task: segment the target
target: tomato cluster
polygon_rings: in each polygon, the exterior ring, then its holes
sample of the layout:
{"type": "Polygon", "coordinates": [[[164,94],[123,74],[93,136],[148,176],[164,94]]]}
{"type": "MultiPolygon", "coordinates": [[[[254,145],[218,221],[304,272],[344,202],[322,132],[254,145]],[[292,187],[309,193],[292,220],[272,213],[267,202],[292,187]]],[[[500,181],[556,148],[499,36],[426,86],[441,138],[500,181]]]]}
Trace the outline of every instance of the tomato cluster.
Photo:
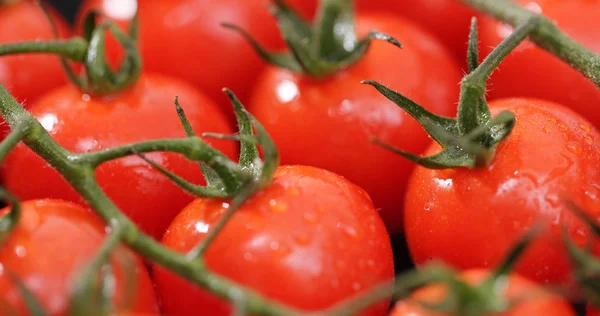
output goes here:
{"type": "MultiPolygon", "coordinates": [[[[513,33],[514,28],[477,12],[458,0],[244,0],[87,0],[82,2],[72,27],[50,7],[49,13],[33,0],[23,0],[0,4],[0,56],[6,53],[2,44],[32,41],[52,44],[0,58],[0,83],[33,115],[54,141],[74,156],[70,163],[77,165],[79,156],[144,141],[189,137],[184,116],[203,143],[222,153],[214,161],[237,161],[240,154],[234,112],[222,89],[229,87],[270,135],[282,160],[269,183],[256,190],[231,217],[232,196],[196,197],[182,189],[182,182],[211,186],[208,169],[220,175],[215,165],[201,165],[189,159],[206,148],[194,148],[178,153],[158,151],[100,162],[87,172],[122,213],[144,233],[176,253],[188,254],[204,241],[211,241],[201,263],[213,272],[278,303],[303,311],[322,311],[393,279],[406,265],[425,272],[434,261],[461,272],[453,278],[440,278],[393,305],[385,299],[357,311],[359,315],[436,315],[451,310],[500,315],[576,315],[568,300],[545,287],[566,289],[581,302],[589,289],[582,287],[572,252],[564,240],[588,251],[591,259],[600,255],[600,238],[594,228],[600,224],[600,114],[600,89],[567,64],[527,40],[510,53],[491,77],[486,100],[476,100],[478,127],[487,130],[466,145],[452,133],[469,136],[462,108],[469,106],[460,80],[477,67],[466,61],[471,17],[478,16],[482,59],[513,33]],[[61,62],[55,55],[75,33],[88,40],[85,58],[61,62]],[[108,93],[98,84],[81,84],[65,70],[67,66],[83,76],[115,83],[121,74],[131,76],[133,84],[108,93]],[[541,225],[543,229],[515,260],[504,262],[524,235],[541,225]],[[110,25],[120,29],[136,43],[135,54],[109,26],[93,42],[89,32],[110,25]],[[513,125],[495,127],[494,119],[511,112],[513,125]],[[488,160],[482,165],[472,144],[482,145],[488,160]],[[514,264],[514,269],[499,276],[495,267],[514,264]],[[173,107],[174,98],[186,110],[184,115],[173,107]],[[124,73],[107,74],[122,67],[124,73]],[[584,215],[572,211],[575,204],[584,215]]],[[[0,315],[25,315],[37,305],[50,315],[73,314],[85,268],[97,261],[113,228],[91,210],[98,207],[74,188],[78,181],[30,146],[41,138],[42,131],[15,145],[1,163],[1,185],[21,201],[0,211],[0,315]],[[3,224],[18,219],[9,231],[3,224]]],[[[135,315],[228,315],[237,311],[232,303],[158,263],[144,260],[136,250],[117,244],[102,269],[112,277],[88,281],[109,288],[111,293],[93,293],[110,306],[109,313],[135,315]]],[[[600,53],[599,1],[534,0],[516,2],[553,19],[560,28],[590,50],[600,53]]],[[[588,306],[588,316],[596,314],[593,300],[588,306]]],[[[3,123],[4,138],[11,130],[3,123]]]]}

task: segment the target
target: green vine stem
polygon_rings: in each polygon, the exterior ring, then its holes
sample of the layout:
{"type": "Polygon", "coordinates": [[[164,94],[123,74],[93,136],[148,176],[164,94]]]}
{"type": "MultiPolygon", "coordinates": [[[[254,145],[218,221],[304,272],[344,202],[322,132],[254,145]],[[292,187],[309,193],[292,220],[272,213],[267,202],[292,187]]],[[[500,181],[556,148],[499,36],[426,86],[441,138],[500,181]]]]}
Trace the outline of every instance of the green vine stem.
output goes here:
{"type": "Polygon", "coordinates": [[[532,30],[530,37],[533,42],[544,49],[558,57],[579,71],[596,85],[600,89],[600,55],[591,51],[576,41],[560,30],[558,26],[545,16],[528,10],[508,0],[460,0],[463,2],[502,21],[510,24],[515,27],[534,17],[541,19],[536,27],[532,30]]]}
{"type": "Polygon", "coordinates": [[[85,19],[85,37],[75,37],[66,40],[58,39],[58,32],[55,24],[45,5],[39,1],[40,8],[46,15],[48,20],[57,39],[49,41],[31,41],[15,43],[11,43],[0,45],[0,56],[20,54],[34,54],[38,53],[53,54],[60,57],[64,69],[71,81],[83,91],[91,95],[108,95],[127,89],[135,83],[141,74],[142,64],[136,40],[137,32],[137,15],[132,24],[129,35],[124,34],[113,22],[105,22],[99,25],[95,25],[96,12],[91,12],[85,19]],[[106,31],[111,33],[125,50],[125,58],[117,74],[111,70],[106,61],[105,51],[106,31]],[[84,64],[86,70],[84,74],[79,75],[72,69],[67,60],[84,64]]]}

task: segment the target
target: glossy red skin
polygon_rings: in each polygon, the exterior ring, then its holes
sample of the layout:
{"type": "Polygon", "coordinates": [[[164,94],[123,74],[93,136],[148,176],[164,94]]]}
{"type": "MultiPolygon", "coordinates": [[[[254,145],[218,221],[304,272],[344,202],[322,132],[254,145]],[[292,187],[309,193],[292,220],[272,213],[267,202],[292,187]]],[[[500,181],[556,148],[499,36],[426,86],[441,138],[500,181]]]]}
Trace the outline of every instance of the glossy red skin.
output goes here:
{"type": "MultiPolygon", "coordinates": [[[[232,129],[216,104],[183,82],[171,78],[154,75],[144,75],[132,89],[119,95],[107,97],[91,98],[86,102],[80,91],[71,85],[58,89],[41,99],[31,107],[31,113],[38,118],[57,142],[67,149],[78,153],[92,151],[140,141],[167,138],[185,137],[185,133],[180,123],[173,104],[174,95],[179,95],[180,101],[193,127],[198,134],[209,131],[232,134],[232,129]]],[[[131,156],[108,162],[98,167],[96,174],[98,181],[108,196],[143,230],[159,240],[171,221],[183,207],[193,200],[192,196],[185,193],[164,176],[137,157],[131,156]]],[[[50,197],[84,203],[80,197],[61,176],[21,143],[8,156],[4,163],[6,187],[22,199],[50,197]]],[[[147,157],[194,183],[204,184],[198,164],[189,161],[180,155],[169,153],[149,153],[147,157]]],[[[231,157],[235,157],[236,149],[234,142],[206,140],[231,157]]]]}
{"type": "MultiPolygon", "coordinates": [[[[495,316],[529,316],[533,315],[556,316],[575,316],[576,314],[566,300],[559,296],[546,291],[531,281],[517,274],[509,275],[506,287],[505,297],[510,300],[515,300],[524,299],[506,312],[492,314],[495,316]],[[523,298],[531,295],[529,299],[523,298]]],[[[444,286],[438,285],[432,285],[420,289],[416,291],[406,300],[399,301],[395,306],[389,316],[450,316],[450,314],[430,311],[414,302],[438,303],[445,297],[447,290],[444,286]]],[[[471,284],[480,284],[486,280],[490,273],[489,271],[476,269],[466,271],[461,274],[461,279],[471,284]]]]}
{"type": "MultiPolygon", "coordinates": [[[[389,238],[384,226],[367,194],[361,189],[340,176],[324,170],[305,166],[286,166],[279,168],[271,185],[256,194],[235,214],[215,240],[206,253],[207,266],[216,273],[255,290],[268,298],[305,310],[318,310],[329,306],[351,295],[394,277],[393,258],[389,238]]],[[[224,302],[167,271],[157,267],[153,275],[163,314],[172,315],[189,315],[200,312],[210,316],[231,315],[231,308],[224,302]]],[[[163,239],[164,245],[180,252],[187,252],[203,239],[225,211],[223,201],[198,199],[186,207],[173,222],[163,239]]],[[[360,315],[384,315],[389,304],[383,303],[365,311],[360,315]]]]}
{"type": "MultiPolygon", "coordinates": [[[[574,283],[570,276],[571,268],[561,234],[561,226],[566,223],[570,237],[580,245],[585,245],[591,236],[586,225],[577,219],[561,201],[563,197],[570,199],[588,212],[593,219],[600,218],[600,134],[586,120],[563,106],[545,101],[530,99],[507,99],[491,102],[493,112],[507,109],[515,113],[517,120],[515,128],[509,137],[499,145],[490,167],[471,170],[465,168],[441,170],[429,170],[418,166],[409,181],[405,209],[405,232],[412,258],[419,265],[438,259],[461,269],[494,267],[501,261],[515,242],[535,223],[542,222],[549,228],[533,242],[518,263],[515,271],[537,282],[559,285],[570,285],[574,283]]],[[[426,153],[433,154],[439,150],[437,144],[431,146],[426,153]]],[[[600,248],[596,241],[593,252],[600,253],[600,248]]]]}
{"type": "MultiPolygon", "coordinates": [[[[137,2],[140,21],[140,44],[145,70],[152,72],[165,74],[184,79],[204,92],[214,100],[218,100],[231,116],[230,103],[220,90],[224,87],[230,88],[244,101],[255,80],[256,75],[266,65],[241,36],[233,31],[223,28],[220,24],[224,22],[234,23],[250,33],[261,43],[270,48],[283,48],[283,42],[274,19],[269,12],[269,0],[142,0],[137,2]]],[[[105,0],[89,0],[84,2],[78,14],[79,22],[91,8],[98,8],[111,20],[120,21],[122,25],[128,25],[126,21],[111,18],[110,12],[105,9],[105,0]]],[[[293,0],[288,3],[301,11],[307,11],[308,6],[305,0],[293,0]]],[[[121,51],[114,41],[108,48],[113,60],[121,56],[121,51]]]]}
{"type": "Polygon", "coordinates": [[[366,55],[356,64],[325,79],[315,79],[270,66],[258,82],[248,108],[266,128],[275,140],[281,154],[282,163],[310,165],[326,169],[340,174],[365,189],[373,199],[391,233],[402,231],[402,203],[406,182],[413,165],[399,156],[372,144],[368,137],[373,136],[398,147],[413,152],[421,152],[429,143],[428,136],[415,120],[373,88],[359,83],[366,79],[376,80],[405,95],[434,112],[443,115],[454,115],[460,77],[459,68],[451,56],[440,43],[412,23],[393,16],[375,15],[358,17],[361,33],[374,28],[401,38],[405,48],[401,50],[385,42],[374,42],[366,55]]]}
{"type": "MultiPolygon", "coordinates": [[[[0,83],[5,86],[18,101],[23,102],[26,107],[42,95],[66,83],[66,77],[57,56],[43,54],[31,54],[0,57],[0,83]]],[[[30,0],[24,0],[10,5],[0,5],[0,44],[37,40],[50,40],[54,39],[50,24],[39,6],[30,0]]],[[[70,36],[70,30],[65,20],[52,10],[52,15],[61,36],[70,36]]]]}
{"type": "MultiPolygon", "coordinates": [[[[578,72],[557,58],[528,42],[523,43],[503,61],[498,70],[491,77],[490,85],[488,85],[490,98],[518,97],[529,97],[540,98],[564,104],[582,115],[596,126],[600,128],[600,111],[597,111],[597,106],[600,102],[600,90],[578,72]]],[[[596,53],[600,53],[600,37],[597,32],[599,27],[600,1],[573,0],[569,1],[555,0],[518,0],[522,4],[527,4],[529,8],[541,12],[553,20],[561,29],[580,43],[596,53]]],[[[510,34],[511,29],[488,17],[480,20],[480,36],[482,56],[486,55],[506,37],[510,34]]]]}
{"type": "MultiPolygon", "coordinates": [[[[8,313],[8,309],[13,310],[19,315],[25,315],[28,310],[18,288],[7,274],[10,273],[16,276],[42,305],[49,315],[68,315],[72,286],[80,274],[96,256],[106,236],[104,223],[92,212],[78,205],[59,200],[29,200],[22,203],[22,216],[17,226],[2,243],[0,250],[0,292],[2,296],[0,303],[0,314],[8,313]]],[[[158,305],[151,280],[141,260],[124,246],[115,250],[114,256],[122,259],[135,261],[128,263],[122,260],[111,259],[116,279],[115,307],[118,314],[158,315],[158,305]],[[133,286],[135,296],[131,302],[124,301],[124,292],[133,286]],[[128,277],[126,273],[134,272],[135,284],[125,284],[123,279],[128,277]],[[125,265],[130,266],[136,267],[134,271],[125,271],[125,265]]],[[[0,214],[8,213],[8,208],[4,208],[0,214]]]]}

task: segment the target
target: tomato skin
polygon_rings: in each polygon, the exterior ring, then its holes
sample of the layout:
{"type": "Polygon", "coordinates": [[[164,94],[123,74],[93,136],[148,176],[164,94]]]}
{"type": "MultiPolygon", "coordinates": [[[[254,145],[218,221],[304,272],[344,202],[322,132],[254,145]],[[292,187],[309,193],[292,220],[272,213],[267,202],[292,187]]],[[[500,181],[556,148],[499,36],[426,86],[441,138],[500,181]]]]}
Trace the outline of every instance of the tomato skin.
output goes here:
{"type": "MultiPolygon", "coordinates": [[[[221,23],[226,22],[233,23],[247,31],[261,43],[270,48],[283,48],[283,42],[275,22],[268,9],[271,0],[194,0],[190,1],[174,0],[142,0],[137,3],[140,22],[140,36],[139,41],[145,70],[177,77],[186,80],[207,94],[211,99],[216,100],[233,116],[228,100],[220,90],[225,87],[230,88],[244,101],[257,75],[265,64],[241,36],[235,32],[222,27],[221,23]]],[[[101,10],[107,19],[116,21],[125,26],[129,24],[126,20],[116,18],[120,8],[128,7],[113,0],[89,0],[83,2],[78,14],[79,25],[86,13],[95,8],[101,10]]],[[[122,51],[113,39],[107,48],[113,61],[118,60],[122,55],[122,51]]],[[[287,1],[295,8],[306,11],[305,0],[287,1]]],[[[129,3],[136,0],[125,0],[129,3]]]]}
{"type": "MultiPolygon", "coordinates": [[[[435,258],[461,269],[493,267],[501,261],[515,242],[521,238],[526,230],[539,221],[548,225],[548,229],[531,244],[517,265],[517,272],[535,281],[554,284],[569,285],[573,283],[570,274],[570,260],[566,254],[561,232],[561,225],[566,223],[570,237],[580,245],[585,245],[588,239],[588,227],[576,218],[561,200],[566,197],[586,210],[595,219],[600,212],[600,134],[582,117],[560,105],[536,99],[505,99],[491,102],[490,106],[495,113],[507,109],[516,114],[517,122],[512,134],[500,145],[490,166],[486,168],[470,170],[465,168],[442,170],[431,170],[421,167],[417,167],[409,182],[405,207],[406,236],[412,257],[419,266],[435,258]]],[[[433,154],[440,148],[435,144],[428,149],[427,154],[433,154]]],[[[594,253],[600,253],[597,242],[594,247],[594,253]]]]}
{"type": "MultiPolygon", "coordinates": [[[[516,274],[512,274],[508,278],[505,297],[509,299],[522,299],[531,293],[532,298],[523,300],[506,312],[494,314],[496,316],[528,316],[533,315],[556,316],[575,316],[576,314],[566,300],[557,295],[545,291],[533,282],[523,277],[516,274]]],[[[447,292],[447,287],[440,285],[432,285],[420,289],[416,291],[410,296],[410,300],[399,301],[395,306],[390,316],[445,316],[450,314],[430,311],[419,305],[414,301],[433,303],[439,303],[445,296],[447,292]]],[[[471,284],[481,284],[491,273],[486,270],[475,269],[466,271],[461,274],[461,279],[471,284]]]]}
{"type": "MultiPolygon", "coordinates": [[[[232,134],[232,129],[216,104],[185,83],[171,78],[154,75],[144,75],[133,88],[119,95],[97,98],[84,95],[75,87],[71,85],[58,89],[39,100],[30,110],[58,143],[67,149],[78,153],[93,151],[146,140],[186,137],[173,105],[173,99],[176,94],[197,134],[209,131],[232,134]]],[[[163,175],[137,157],[131,156],[101,164],[96,171],[97,180],[108,195],[141,229],[159,240],[169,223],[183,207],[193,200],[192,196],[185,193],[163,175]]],[[[82,199],[56,171],[24,145],[20,144],[9,154],[4,163],[6,187],[22,199],[29,199],[46,197],[57,198],[83,203],[82,199]]],[[[188,180],[200,184],[204,183],[198,164],[189,161],[180,155],[169,153],[148,153],[147,157],[188,180]]],[[[236,148],[234,142],[206,140],[231,157],[235,158],[236,148]]]]}
{"type": "MultiPolygon", "coordinates": [[[[466,60],[468,36],[471,18],[478,14],[473,10],[458,0],[357,0],[358,11],[371,11],[394,12],[417,23],[439,39],[443,43],[447,46],[459,61],[463,64],[466,60]]],[[[401,42],[403,38],[398,38],[401,42]]]]}
{"type": "MultiPolygon", "coordinates": [[[[488,87],[490,99],[510,97],[525,97],[540,98],[566,105],[583,116],[597,127],[600,127],[600,113],[594,105],[600,104],[600,90],[578,72],[562,61],[529,42],[524,42],[503,61],[498,70],[491,77],[488,87]]],[[[517,2],[535,11],[540,11],[556,23],[566,33],[580,43],[596,53],[600,53],[600,39],[596,30],[600,27],[598,19],[600,15],[600,2],[596,1],[575,0],[571,1],[551,0],[519,0],[517,2]]],[[[486,55],[506,37],[510,34],[510,28],[490,18],[486,17],[480,21],[480,36],[482,52],[482,56],[486,55]]]]}
{"type": "MultiPolygon", "coordinates": [[[[6,307],[16,311],[18,315],[26,315],[27,308],[19,290],[9,277],[8,273],[15,275],[41,304],[49,315],[68,315],[72,287],[76,279],[96,255],[106,236],[104,223],[92,212],[78,205],[59,200],[43,199],[22,202],[22,216],[16,227],[0,245],[0,292],[2,296],[0,303],[0,314],[7,312],[6,307]]],[[[158,305],[150,278],[141,260],[133,253],[125,247],[115,249],[114,256],[121,258],[132,258],[135,262],[135,285],[126,285],[123,279],[128,278],[123,263],[119,260],[111,260],[116,280],[115,306],[119,313],[134,313],[148,315],[158,315],[158,305]],[[123,293],[132,286],[136,289],[133,302],[124,302],[123,293]]],[[[4,208],[0,214],[8,213],[8,208],[4,208]]]]}
{"type": "Polygon", "coordinates": [[[442,115],[454,115],[460,77],[459,68],[447,51],[433,38],[411,23],[396,17],[383,15],[358,16],[358,24],[362,33],[374,29],[394,35],[402,41],[405,48],[401,50],[385,42],[374,42],[366,55],[356,64],[347,69],[325,79],[314,79],[270,66],[259,80],[248,107],[270,133],[278,146],[283,164],[299,164],[315,166],[338,173],[365,189],[373,199],[391,233],[399,232],[402,228],[402,201],[407,179],[412,168],[412,164],[395,154],[373,145],[369,140],[369,136],[374,136],[388,143],[412,152],[421,152],[429,142],[428,136],[415,120],[371,87],[359,84],[361,80],[372,79],[383,83],[413,99],[432,111],[442,115]]]}
{"type": "MultiPolygon", "coordinates": [[[[66,83],[66,77],[57,57],[47,54],[21,54],[23,55],[6,56],[0,57],[0,83],[5,86],[18,101],[23,102],[26,106],[42,95],[66,83]]],[[[50,25],[41,8],[30,0],[24,0],[17,3],[8,5],[0,5],[0,44],[37,40],[53,40],[54,36],[50,25]]],[[[70,29],[64,18],[51,9],[51,14],[62,37],[70,36],[70,29]]]]}
{"type": "MultiPolygon", "coordinates": [[[[215,240],[206,253],[206,265],[215,273],[253,289],[269,298],[304,310],[316,310],[325,308],[355,293],[394,277],[392,253],[389,237],[384,226],[367,194],[363,190],[341,177],[325,170],[302,166],[285,166],[279,168],[271,185],[256,194],[235,214],[215,240]]],[[[153,276],[163,313],[171,315],[189,315],[194,311],[202,311],[207,315],[231,315],[231,308],[224,302],[167,271],[156,266],[153,276]]],[[[179,252],[187,252],[205,237],[210,229],[225,212],[224,201],[197,199],[183,210],[173,222],[163,239],[163,244],[179,252]]],[[[384,315],[389,304],[384,303],[365,311],[360,315],[384,315]]]]}
{"type": "Polygon", "coordinates": [[[586,316],[600,316],[600,311],[599,311],[591,305],[588,305],[586,316]]]}

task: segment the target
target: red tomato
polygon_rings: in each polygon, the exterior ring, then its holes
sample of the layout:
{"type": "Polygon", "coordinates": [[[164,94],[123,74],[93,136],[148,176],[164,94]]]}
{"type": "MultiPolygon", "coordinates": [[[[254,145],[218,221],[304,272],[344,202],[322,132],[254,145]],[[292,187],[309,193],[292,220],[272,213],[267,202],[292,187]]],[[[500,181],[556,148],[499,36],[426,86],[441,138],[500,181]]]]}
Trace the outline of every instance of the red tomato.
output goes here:
{"type": "MultiPolygon", "coordinates": [[[[23,102],[27,105],[45,93],[66,83],[66,79],[58,58],[52,55],[31,54],[33,55],[20,55],[0,57],[0,83],[5,86],[18,101],[23,102]]],[[[54,39],[51,26],[40,7],[30,0],[23,0],[13,4],[0,5],[0,44],[37,40],[50,40],[54,39]]],[[[69,27],[62,17],[51,10],[52,16],[57,25],[61,36],[68,36],[70,32],[69,27]]]]}
{"type": "MultiPolygon", "coordinates": [[[[140,45],[145,70],[165,74],[184,79],[193,84],[214,100],[218,100],[225,109],[233,116],[228,99],[220,92],[223,87],[231,88],[243,101],[252,86],[256,75],[265,65],[238,33],[220,27],[222,22],[234,23],[247,31],[267,47],[282,48],[283,42],[268,8],[270,0],[194,0],[190,1],[174,0],[86,0],[78,13],[79,22],[92,9],[100,9],[105,17],[126,26],[135,13],[136,1],[140,20],[140,45]]],[[[121,57],[121,51],[114,40],[108,48],[113,61],[121,57]]],[[[295,8],[308,7],[305,0],[287,1],[295,8]]]]}
{"type": "MultiPolygon", "coordinates": [[[[271,186],[255,194],[231,219],[206,253],[207,266],[216,273],[255,290],[268,298],[305,310],[316,310],[325,308],[358,292],[394,277],[392,253],[389,237],[384,226],[367,194],[362,190],[345,179],[327,171],[311,167],[297,166],[279,167],[271,186]]],[[[157,267],[153,274],[163,313],[170,315],[190,315],[199,311],[212,316],[231,315],[231,307],[223,301],[167,271],[157,267]]],[[[229,206],[227,202],[217,200],[197,199],[180,213],[172,223],[163,239],[165,245],[177,251],[186,252],[190,250],[205,237],[229,206]]],[[[386,302],[362,312],[362,315],[383,315],[389,306],[386,302]]]]}
{"type": "MultiPolygon", "coordinates": [[[[477,13],[458,0],[358,0],[358,10],[371,10],[388,12],[392,11],[417,23],[436,36],[455,54],[457,59],[464,63],[466,60],[468,36],[470,27],[470,21],[477,13]]],[[[403,38],[398,38],[401,42],[403,38]]]]}
{"type": "MultiPolygon", "coordinates": [[[[375,12],[380,12],[393,13],[413,21],[435,36],[457,56],[455,56],[462,64],[466,64],[467,46],[471,18],[478,13],[458,0],[356,0],[358,13],[375,12]]],[[[305,0],[306,12],[313,12],[318,6],[318,0],[305,0]]],[[[397,38],[402,42],[403,38],[397,38]]]]}
{"type": "MultiPolygon", "coordinates": [[[[418,166],[409,182],[405,207],[405,233],[413,259],[419,265],[436,258],[459,268],[493,267],[501,261],[513,244],[534,224],[541,221],[549,226],[547,231],[533,242],[519,261],[516,271],[538,282],[558,284],[569,284],[573,281],[570,275],[570,260],[565,252],[561,231],[562,225],[566,223],[570,237],[579,245],[585,245],[589,237],[588,227],[574,216],[562,202],[562,198],[568,198],[589,212],[593,218],[600,218],[600,133],[580,116],[560,105],[535,99],[503,99],[491,103],[492,111],[498,113],[502,110],[509,110],[516,114],[517,122],[511,135],[499,146],[490,167],[470,170],[465,168],[441,170],[431,170],[418,166]]],[[[433,154],[439,150],[437,144],[428,149],[427,154],[433,154]]],[[[600,254],[600,247],[596,245],[594,251],[600,254]]]]}
{"type": "MultiPolygon", "coordinates": [[[[529,97],[540,98],[560,103],[565,105],[582,115],[596,126],[600,128],[600,114],[595,105],[600,104],[600,89],[567,64],[529,42],[522,44],[505,59],[499,69],[491,77],[491,83],[489,87],[489,98],[518,97],[529,97]]],[[[574,0],[570,1],[554,0],[519,0],[518,2],[537,12],[541,12],[557,23],[560,28],[580,43],[596,53],[600,53],[600,37],[596,31],[599,27],[600,1],[574,0]]],[[[489,52],[511,33],[511,28],[488,17],[482,20],[480,24],[480,33],[481,47],[489,52]]]]}
{"type": "MultiPolygon", "coordinates": [[[[575,316],[576,314],[566,300],[559,296],[546,291],[531,281],[516,274],[509,276],[504,295],[504,297],[510,300],[522,300],[505,312],[499,313],[494,313],[495,316],[530,316],[534,315],[555,316],[575,316]]],[[[432,285],[420,289],[416,291],[410,296],[410,300],[399,301],[389,316],[443,316],[449,314],[431,311],[415,302],[438,303],[442,301],[447,293],[447,288],[442,285],[432,285]]],[[[469,270],[461,274],[462,279],[472,285],[480,284],[486,280],[490,273],[485,270],[469,270]]]]}
{"type": "MultiPolygon", "coordinates": [[[[49,315],[68,315],[68,311],[74,283],[80,274],[97,254],[106,236],[104,223],[92,212],[74,204],[58,200],[32,200],[22,203],[22,216],[17,226],[1,244],[0,251],[0,290],[2,297],[0,304],[0,313],[9,315],[9,310],[14,310],[17,315],[26,315],[27,307],[20,291],[8,274],[14,274],[41,304],[49,315]]],[[[135,259],[135,271],[126,271],[123,262],[114,258],[111,262],[116,280],[115,306],[118,313],[158,314],[158,308],[151,280],[141,260],[125,247],[115,249],[115,257],[135,259]],[[124,290],[134,289],[133,302],[125,302],[124,290]],[[126,273],[134,273],[135,284],[126,285],[123,280],[130,277],[126,273]]],[[[9,208],[4,208],[0,214],[7,213],[9,208]]]]}
{"type": "MultiPolygon", "coordinates": [[[[58,89],[41,99],[31,107],[31,112],[59,144],[74,152],[81,153],[147,140],[162,138],[185,137],[185,133],[180,123],[173,104],[174,95],[178,95],[192,125],[198,133],[212,131],[223,133],[233,133],[225,117],[214,103],[186,84],[171,78],[144,74],[133,88],[118,95],[98,98],[83,94],[75,87],[71,85],[58,89]]],[[[97,180],[108,195],[142,230],[159,239],[171,221],[183,207],[193,200],[192,196],[185,193],[164,176],[137,157],[130,156],[102,164],[96,171],[97,180]]],[[[9,155],[4,163],[6,187],[22,199],[48,197],[83,202],[81,198],[56,171],[21,143],[9,155]]],[[[198,165],[179,155],[168,153],[150,153],[147,157],[194,183],[204,183],[198,165]]],[[[235,143],[212,142],[232,158],[236,154],[235,143]]]]}
{"type": "Polygon", "coordinates": [[[591,305],[589,305],[587,311],[586,316],[600,316],[600,312],[591,305]]]}
{"type": "Polygon", "coordinates": [[[401,41],[405,48],[401,50],[387,43],[375,41],[368,52],[358,63],[325,79],[315,79],[275,67],[269,67],[258,82],[248,108],[272,135],[281,153],[282,163],[310,165],[330,170],[342,175],[363,188],[369,193],[378,208],[391,233],[402,231],[402,202],[407,179],[412,169],[412,164],[391,152],[373,145],[369,140],[369,136],[374,136],[405,150],[416,152],[423,151],[429,142],[428,136],[415,120],[372,88],[360,85],[360,80],[371,79],[381,81],[420,103],[433,112],[443,115],[453,115],[456,110],[454,105],[458,97],[458,86],[461,76],[459,68],[451,56],[438,41],[408,21],[385,15],[358,17],[359,35],[374,29],[393,35],[401,41]]]}

